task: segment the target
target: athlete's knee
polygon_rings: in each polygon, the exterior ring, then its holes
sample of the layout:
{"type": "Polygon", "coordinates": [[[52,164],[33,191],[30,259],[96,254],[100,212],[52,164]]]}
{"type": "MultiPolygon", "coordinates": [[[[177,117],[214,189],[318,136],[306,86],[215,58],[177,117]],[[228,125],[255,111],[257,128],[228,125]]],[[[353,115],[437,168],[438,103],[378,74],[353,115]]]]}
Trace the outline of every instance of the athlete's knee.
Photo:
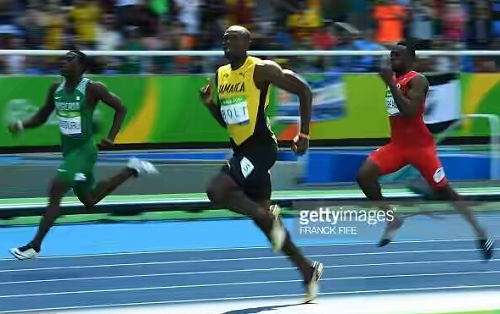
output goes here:
{"type": "Polygon", "coordinates": [[[48,194],[49,194],[49,203],[53,201],[59,201],[69,189],[69,184],[59,178],[55,178],[52,182],[50,186],[48,194]]]}
{"type": "Polygon", "coordinates": [[[465,200],[465,198],[456,192],[448,183],[437,186],[436,185],[433,189],[434,194],[437,199],[437,200],[444,201],[461,201],[465,200]]]}
{"type": "Polygon", "coordinates": [[[60,204],[62,199],[64,195],[69,189],[69,185],[62,181],[57,178],[53,180],[49,190],[49,202],[44,216],[52,218],[59,216],[60,212],[60,204]]]}
{"type": "Polygon", "coordinates": [[[369,184],[379,179],[379,169],[377,165],[370,159],[366,159],[365,161],[359,169],[357,175],[356,180],[360,186],[364,185],[369,184]]]}
{"type": "Polygon", "coordinates": [[[228,174],[221,173],[212,179],[207,186],[206,191],[207,196],[211,202],[215,204],[224,205],[225,202],[229,195],[230,189],[236,188],[237,186],[232,178],[228,174]]]}
{"type": "Polygon", "coordinates": [[[206,188],[206,194],[208,198],[212,203],[216,204],[220,203],[220,202],[223,197],[223,195],[224,191],[222,190],[218,181],[216,178],[215,178],[210,181],[206,188]]]}

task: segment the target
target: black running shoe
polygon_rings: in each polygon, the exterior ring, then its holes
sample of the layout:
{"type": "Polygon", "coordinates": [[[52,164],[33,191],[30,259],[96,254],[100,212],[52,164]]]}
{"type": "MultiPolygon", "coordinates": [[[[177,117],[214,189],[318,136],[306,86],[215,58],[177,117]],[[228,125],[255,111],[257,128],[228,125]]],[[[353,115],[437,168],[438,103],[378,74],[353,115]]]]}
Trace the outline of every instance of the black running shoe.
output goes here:
{"type": "Polygon", "coordinates": [[[10,249],[10,252],[16,259],[21,260],[33,259],[37,257],[38,256],[40,252],[40,248],[35,248],[30,242],[30,244],[18,248],[14,248],[10,249]]]}
{"type": "Polygon", "coordinates": [[[494,251],[494,240],[493,238],[489,238],[487,239],[483,239],[479,240],[479,249],[480,249],[484,260],[487,261],[491,259],[493,255],[494,251]]]}

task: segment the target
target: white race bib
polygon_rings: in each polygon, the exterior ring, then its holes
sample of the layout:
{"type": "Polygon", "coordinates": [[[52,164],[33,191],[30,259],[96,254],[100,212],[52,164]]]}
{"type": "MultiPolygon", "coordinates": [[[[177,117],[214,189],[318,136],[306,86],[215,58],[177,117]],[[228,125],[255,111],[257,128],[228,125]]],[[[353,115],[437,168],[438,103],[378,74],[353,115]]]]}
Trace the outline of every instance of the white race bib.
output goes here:
{"type": "Polygon", "coordinates": [[[70,117],[72,118],[64,117],[59,117],[59,124],[61,133],[65,135],[72,135],[81,134],[82,131],[81,126],[81,118],[82,117],[79,116],[75,117],[70,117]]]}
{"type": "Polygon", "coordinates": [[[240,166],[242,174],[245,179],[249,176],[250,176],[254,169],[255,168],[251,161],[245,157],[243,157],[240,162],[240,166]]]}
{"type": "Polygon", "coordinates": [[[400,113],[399,109],[398,108],[390,90],[387,90],[385,100],[386,98],[386,108],[387,112],[390,116],[399,115],[400,113]]]}
{"type": "Polygon", "coordinates": [[[248,110],[247,103],[245,99],[240,99],[236,100],[229,100],[230,104],[222,104],[220,108],[221,113],[223,118],[227,125],[241,125],[246,124],[250,121],[248,110]]]}

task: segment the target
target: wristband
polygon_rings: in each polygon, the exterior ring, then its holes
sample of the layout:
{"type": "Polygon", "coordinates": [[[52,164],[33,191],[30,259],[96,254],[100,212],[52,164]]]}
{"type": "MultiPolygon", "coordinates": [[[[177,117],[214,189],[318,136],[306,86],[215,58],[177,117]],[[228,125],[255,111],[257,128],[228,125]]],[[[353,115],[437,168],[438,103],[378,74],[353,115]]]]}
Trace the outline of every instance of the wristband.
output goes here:
{"type": "Polygon", "coordinates": [[[300,132],[298,135],[299,138],[301,138],[305,139],[310,140],[310,136],[307,134],[300,132]]]}

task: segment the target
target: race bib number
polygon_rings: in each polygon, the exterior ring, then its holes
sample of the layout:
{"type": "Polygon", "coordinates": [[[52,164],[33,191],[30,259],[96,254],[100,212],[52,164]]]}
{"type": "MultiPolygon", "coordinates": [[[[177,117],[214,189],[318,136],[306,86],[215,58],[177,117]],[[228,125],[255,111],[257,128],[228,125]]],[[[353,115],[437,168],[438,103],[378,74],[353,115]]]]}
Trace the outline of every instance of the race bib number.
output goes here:
{"type": "Polygon", "coordinates": [[[251,175],[255,168],[251,161],[245,157],[243,157],[240,162],[240,166],[242,174],[245,179],[249,176],[251,175]]]}
{"type": "Polygon", "coordinates": [[[65,135],[72,135],[81,134],[82,129],[81,128],[81,118],[82,117],[78,116],[77,117],[73,117],[69,118],[65,117],[59,117],[59,121],[60,129],[61,133],[65,135]]]}
{"type": "Polygon", "coordinates": [[[248,124],[250,119],[249,118],[248,108],[246,100],[241,98],[236,99],[232,99],[224,100],[222,104],[220,109],[222,116],[224,120],[227,125],[241,125],[248,124]]]}
{"type": "Polygon", "coordinates": [[[399,115],[400,113],[400,112],[396,104],[391,92],[388,90],[387,90],[385,99],[386,103],[386,107],[387,113],[391,116],[399,115]]]}

